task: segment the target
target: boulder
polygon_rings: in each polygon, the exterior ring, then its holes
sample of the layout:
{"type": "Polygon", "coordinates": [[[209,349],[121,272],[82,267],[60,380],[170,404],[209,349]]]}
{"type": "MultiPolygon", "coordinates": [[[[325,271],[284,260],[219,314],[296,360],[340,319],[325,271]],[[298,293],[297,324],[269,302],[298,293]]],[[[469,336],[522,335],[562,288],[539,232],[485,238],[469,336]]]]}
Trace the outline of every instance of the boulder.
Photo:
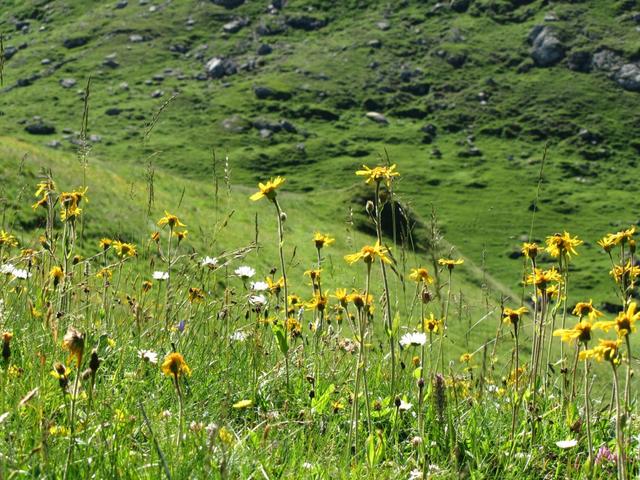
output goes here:
{"type": "Polygon", "coordinates": [[[592,62],[592,56],[590,52],[586,51],[577,51],[570,54],[567,60],[567,64],[568,68],[574,71],[585,73],[587,73],[591,70],[592,62]]]}
{"type": "Polygon", "coordinates": [[[65,78],[60,80],[60,84],[62,87],[67,89],[70,88],[74,87],[77,83],[77,81],[75,79],[71,78],[65,78]]]}
{"type": "Polygon", "coordinates": [[[603,49],[593,54],[591,65],[593,69],[605,71],[613,71],[619,69],[623,63],[620,57],[616,53],[612,51],[607,49],[603,49]]]}
{"type": "Polygon", "coordinates": [[[269,44],[263,43],[258,47],[257,51],[257,55],[262,56],[271,54],[273,49],[272,48],[269,44]]]}
{"type": "Polygon", "coordinates": [[[280,100],[287,100],[291,98],[291,94],[288,92],[277,91],[265,86],[257,86],[253,89],[256,97],[261,100],[269,99],[280,100]]]}
{"type": "Polygon", "coordinates": [[[366,118],[367,118],[377,123],[385,125],[389,123],[386,117],[382,114],[378,112],[374,112],[372,111],[366,113],[366,118]]]}
{"type": "Polygon", "coordinates": [[[18,48],[14,46],[9,46],[4,49],[4,58],[5,60],[9,60],[18,52],[18,48]]]}
{"type": "Polygon", "coordinates": [[[528,37],[532,45],[531,55],[537,67],[549,67],[554,65],[564,58],[565,48],[557,36],[549,27],[537,25],[532,29],[528,37]]]}
{"type": "Polygon", "coordinates": [[[327,24],[327,20],[305,15],[298,16],[294,16],[286,18],[286,24],[292,28],[297,29],[308,31],[313,31],[322,28],[327,24]]]}
{"type": "Polygon", "coordinates": [[[78,48],[87,44],[89,40],[89,38],[84,36],[80,36],[76,37],[66,38],[63,42],[63,46],[68,49],[78,48]]]}
{"type": "Polygon", "coordinates": [[[208,61],[205,65],[205,70],[207,74],[210,78],[220,78],[231,75],[237,73],[237,65],[233,60],[220,57],[214,57],[208,61]]]}
{"type": "Polygon", "coordinates": [[[119,0],[114,6],[115,9],[123,9],[127,7],[128,5],[128,1],[126,0],[119,0]]]}
{"type": "Polygon", "coordinates": [[[223,31],[227,33],[235,33],[239,31],[248,24],[248,20],[243,18],[241,19],[236,19],[223,25],[223,31]]]}
{"type": "Polygon", "coordinates": [[[105,110],[105,114],[109,116],[117,116],[121,114],[122,112],[122,110],[120,108],[116,107],[112,107],[105,110]]]}
{"type": "Polygon", "coordinates": [[[615,73],[614,78],[617,84],[621,86],[624,89],[629,91],[640,92],[640,64],[630,63],[629,64],[625,64],[615,73]]]}
{"type": "Polygon", "coordinates": [[[221,121],[221,123],[223,128],[228,131],[234,133],[242,133],[250,129],[251,123],[246,120],[238,115],[234,115],[221,121]]]}
{"type": "Polygon", "coordinates": [[[54,126],[38,117],[34,117],[34,119],[25,126],[25,130],[29,133],[35,135],[47,135],[54,134],[56,130],[54,126]]]}

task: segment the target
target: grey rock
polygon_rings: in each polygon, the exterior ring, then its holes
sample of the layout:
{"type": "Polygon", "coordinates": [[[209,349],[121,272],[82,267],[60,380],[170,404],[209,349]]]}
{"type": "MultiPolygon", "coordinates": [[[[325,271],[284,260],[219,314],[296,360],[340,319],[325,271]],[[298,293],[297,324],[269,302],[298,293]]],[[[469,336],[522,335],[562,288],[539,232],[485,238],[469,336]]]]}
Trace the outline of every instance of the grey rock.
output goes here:
{"type": "Polygon", "coordinates": [[[565,48],[559,39],[549,27],[544,26],[542,27],[538,25],[532,29],[528,37],[532,44],[532,48],[531,55],[535,63],[539,67],[549,67],[554,65],[564,58],[565,48]]]}
{"type": "Polygon", "coordinates": [[[174,44],[169,47],[170,51],[175,53],[184,54],[188,53],[190,48],[186,45],[182,44],[174,44]]]}
{"type": "Polygon", "coordinates": [[[246,120],[238,115],[234,115],[225,119],[221,123],[223,128],[228,131],[234,133],[241,133],[245,132],[250,129],[251,123],[246,120]]]}
{"type": "Polygon", "coordinates": [[[49,135],[55,133],[56,130],[54,126],[38,117],[34,117],[32,121],[25,126],[25,130],[29,133],[35,135],[49,135]]]}
{"type": "Polygon", "coordinates": [[[102,141],[102,137],[101,136],[96,134],[93,134],[89,136],[89,141],[93,143],[99,143],[102,141]]]}
{"type": "Polygon", "coordinates": [[[263,129],[259,131],[259,133],[261,138],[270,138],[273,134],[274,132],[271,130],[267,129],[263,129]]]}
{"type": "Polygon", "coordinates": [[[230,9],[236,8],[244,4],[245,0],[212,0],[213,3],[217,5],[221,6],[225,8],[230,9]]]}
{"type": "Polygon", "coordinates": [[[629,91],[640,92],[640,64],[628,63],[630,64],[625,64],[618,70],[614,76],[615,81],[624,89],[629,91]]]}
{"type": "Polygon", "coordinates": [[[4,50],[4,58],[5,60],[9,60],[18,52],[18,48],[14,46],[7,46],[4,50]]]}
{"type": "Polygon", "coordinates": [[[48,58],[44,58],[46,59],[42,59],[41,62],[42,65],[47,65],[51,64],[52,61],[48,58]]]}
{"type": "Polygon", "coordinates": [[[117,53],[113,53],[106,56],[102,63],[102,65],[110,68],[118,68],[119,64],[116,59],[117,57],[117,53]]]}
{"type": "Polygon", "coordinates": [[[248,24],[248,20],[243,18],[241,19],[236,19],[223,25],[223,30],[227,33],[235,33],[239,31],[248,24]]]}
{"type": "Polygon", "coordinates": [[[165,76],[162,74],[155,74],[154,76],[153,74],[152,80],[156,82],[162,82],[165,80],[165,76]]]}
{"type": "Polygon", "coordinates": [[[623,62],[621,58],[614,52],[608,49],[604,49],[597,52],[593,56],[591,65],[595,70],[612,71],[618,70],[622,66],[623,62]]]}
{"type": "Polygon", "coordinates": [[[366,113],[366,118],[367,118],[377,123],[381,124],[385,124],[385,125],[389,123],[387,119],[383,114],[376,112],[371,111],[366,113]]]}
{"type": "Polygon", "coordinates": [[[271,46],[269,44],[263,43],[258,47],[257,51],[257,55],[258,55],[262,56],[271,54],[273,50],[271,46]]]}
{"type": "Polygon", "coordinates": [[[377,28],[378,28],[383,31],[385,31],[389,30],[391,26],[389,22],[385,20],[384,20],[376,23],[377,28]]]}
{"type": "Polygon", "coordinates": [[[119,88],[124,91],[125,91],[129,90],[129,84],[126,82],[122,82],[119,84],[119,88]]]}
{"type": "Polygon", "coordinates": [[[378,39],[373,39],[367,42],[367,46],[371,47],[372,48],[378,49],[382,47],[382,42],[378,39]]]}
{"type": "Polygon", "coordinates": [[[559,21],[559,19],[556,13],[552,11],[545,14],[544,21],[547,22],[555,22],[559,21]]]}
{"type": "Polygon", "coordinates": [[[590,52],[584,51],[577,51],[573,52],[568,56],[567,63],[568,68],[574,71],[585,73],[591,72],[592,62],[592,56],[590,52]]]}
{"type": "Polygon", "coordinates": [[[63,46],[66,48],[70,49],[77,48],[83,46],[87,44],[89,40],[89,38],[84,36],[80,36],[76,37],[66,38],[63,42],[63,46]]]}
{"type": "Polygon", "coordinates": [[[151,93],[151,97],[154,98],[159,98],[163,96],[164,95],[164,91],[157,89],[151,93]]]}
{"type": "Polygon", "coordinates": [[[75,79],[71,78],[60,79],[60,85],[64,88],[70,88],[74,87],[77,83],[77,81],[75,79]]]}
{"type": "Polygon", "coordinates": [[[127,7],[128,5],[128,1],[126,0],[119,0],[114,6],[115,9],[123,9],[127,7]]]}
{"type": "Polygon", "coordinates": [[[214,57],[208,61],[205,65],[205,70],[208,76],[212,78],[220,78],[231,75],[237,73],[237,65],[233,60],[220,57],[214,57]]]}
{"type": "Polygon", "coordinates": [[[122,112],[122,110],[120,108],[116,107],[112,107],[105,110],[105,114],[109,116],[117,116],[121,114],[122,112]]]}
{"type": "Polygon", "coordinates": [[[467,11],[471,3],[471,0],[452,0],[450,4],[450,8],[455,11],[459,13],[463,13],[467,11]]]}
{"type": "Polygon", "coordinates": [[[58,140],[51,140],[50,142],[46,143],[46,146],[51,148],[56,149],[60,147],[62,145],[60,141],[58,140]]]}
{"type": "Polygon", "coordinates": [[[327,22],[326,20],[306,15],[302,15],[298,16],[294,16],[286,18],[286,24],[292,28],[297,29],[309,31],[317,30],[326,26],[327,22]]]}
{"type": "Polygon", "coordinates": [[[257,98],[263,100],[267,99],[282,100],[287,100],[291,98],[291,94],[287,92],[276,91],[268,87],[262,86],[255,86],[254,89],[254,93],[257,98]]]}
{"type": "Polygon", "coordinates": [[[138,34],[133,34],[129,36],[129,42],[132,43],[139,43],[144,41],[144,37],[142,35],[138,34]]]}

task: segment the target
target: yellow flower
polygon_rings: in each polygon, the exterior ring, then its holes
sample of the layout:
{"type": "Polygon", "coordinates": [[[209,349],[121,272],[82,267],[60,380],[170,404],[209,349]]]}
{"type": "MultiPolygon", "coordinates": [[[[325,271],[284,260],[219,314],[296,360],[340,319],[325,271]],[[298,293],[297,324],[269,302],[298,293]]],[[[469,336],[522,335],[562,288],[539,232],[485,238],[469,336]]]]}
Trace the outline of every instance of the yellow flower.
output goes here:
{"type": "Polygon", "coordinates": [[[389,186],[393,178],[400,175],[399,172],[395,171],[397,165],[394,164],[390,166],[378,166],[371,168],[365,165],[362,166],[363,170],[355,171],[356,175],[366,177],[366,183],[369,184],[373,182],[377,184],[383,181],[389,186]]]}
{"type": "Polygon", "coordinates": [[[312,270],[308,270],[303,273],[304,276],[309,276],[311,280],[315,283],[315,281],[320,279],[322,269],[310,269],[312,270]]]}
{"type": "Polygon", "coordinates": [[[165,216],[160,219],[156,224],[161,227],[168,225],[172,229],[176,227],[185,227],[186,225],[182,223],[176,215],[171,214],[165,210],[165,216]]]}
{"type": "Polygon", "coordinates": [[[538,245],[535,243],[529,243],[525,242],[522,246],[521,251],[524,256],[530,259],[535,259],[538,253],[538,249],[539,249],[538,245]]]}
{"type": "Polygon", "coordinates": [[[317,232],[314,235],[314,236],[313,240],[317,249],[320,249],[331,244],[336,240],[328,235],[317,232]]]}
{"type": "Polygon", "coordinates": [[[365,295],[357,292],[353,292],[348,297],[349,301],[353,303],[359,311],[360,310],[367,305],[370,312],[372,309],[373,297],[370,293],[365,299],[365,295]]]}
{"type": "Polygon", "coordinates": [[[276,281],[271,278],[272,277],[267,277],[266,282],[268,286],[270,292],[275,295],[278,295],[284,287],[284,278],[282,277],[276,281]]]}
{"type": "Polygon", "coordinates": [[[157,231],[155,231],[151,233],[150,238],[153,242],[158,243],[160,239],[160,233],[157,231]]]}
{"type": "Polygon", "coordinates": [[[34,196],[36,197],[40,197],[40,199],[32,205],[33,210],[39,207],[43,207],[47,205],[49,197],[49,195],[54,194],[56,189],[55,185],[52,180],[48,179],[37,184],[37,189],[34,196]]]}
{"type": "Polygon", "coordinates": [[[221,427],[218,433],[218,436],[221,442],[226,445],[229,446],[233,445],[234,441],[234,439],[233,435],[225,426],[221,427]]]}
{"type": "Polygon", "coordinates": [[[636,313],[637,306],[636,302],[631,302],[626,312],[624,311],[620,312],[615,320],[611,321],[602,321],[594,323],[594,328],[600,329],[607,332],[612,328],[615,328],[619,337],[624,337],[636,331],[635,323],[640,319],[640,312],[636,313]]]}
{"type": "Polygon", "coordinates": [[[53,280],[54,286],[56,286],[63,280],[64,274],[63,269],[59,266],[55,266],[53,267],[52,267],[49,273],[50,278],[53,280]]]}
{"type": "Polygon", "coordinates": [[[8,361],[11,355],[10,343],[13,337],[12,332],[6,331],[2,333],[2,357],[5,362],[9,362],[8,361]]]}
{"type": "Polygon", "coordinates": [[[461,364],[462,363],[468,363],[471,361],[473,354],[469,353],[465,353],[461,355],[459,360],[461,364]]]}
{"type": "Polygon", "coordinates": [[[577,255],[575,247],[581,245],[583,242],[576,237],[571,237],[569,233],[565,231],[563,234],[557,233],[546,238],[546,243],[547,245],[546,250],[552,257],[556,258],[566,254],[569,258],[572,254],[577,255]]]}
{"type": "Polygon", "coordinates": [[[429,317],[423,319],[422,326],[424,332],[434,333],[438,333],[442,328],[442,321],[435,318],[434,314],[431,312],[429,317]]]}
{"type": "Polygon", "coordinates": [[[274,179],[271,179],[264,184],[262,183],[258,184],[259,191],[250,196],[251,201],[256,201],[261,199],[264,197],[272,201],[274,201],[276,197],[276,191],[285,181],[285,179],[279,176],[274,179]]]}
{"type": "Polygon", "coordinates": [[[232,407],[235,409],[242,409],[250,407],[253,405],[253,401],[248,399],[245,399],[234,403],[232,407]]]}
{"type": "Polygon", "coordinates": [[[552,269],[547,270],[543,270],[539,268],[536,268],[533,274],[529,274],[527,280],[527,284],[533,284],[537,287],[542,291],[546,291],[547,287],[550,283],[556,282],[560,283],[562,279],[559,273],[555,267],[550,268],[552,269]]]}
{"type": "Polygon", "coordinates": [[[601,312],[594,308],[592,303],[592,299],[590,299],[589,302],[578,302],[574,308],[572,313],[577,316],[581,318],[586,315],[592,322],[594,319],[603,315],[601,312]]]}
{"type": "Polygon", "coordinates": [[[200,288],[196,287],[190,287],[188,293],[188,298],[191,303],[201,303],[204,299],[204,293],[200,288]]]}
{"type": "Polygon", "coordinates": [[[82,209],[77,207],[76,205],[72,205],[68,207],[63,207],[60,214],[60,218],[62,222],[66,222],[68,220],[74,220],[81,215],[82,209]]]}
{"type": "Polygon", "coordinates": [[[167,376],[173,376],[177,378],[181,375],[191,376],[191,370],[185,361],[183,356],[177,352],[173,352],[168,354],[161,366],[162,372],[167,376]]]}
{"type": "Polygon", "coordinates": [[[121,242],[122,241],[114,241],[113,246],[116,251],[117,255],[121,257],[132,257],[136,255],[136,247],[134,244],[121,242]]]}
{"type": "Polygon", "coordinates": [[[64,349],[69,351],[71,357],[75,357],[78,367],[80,366],[83,356],[85,340],[84,342],[84,336],[82,333],[72,326],[69,326],[67,331],[63,339],[63,343],[62,345],[64,349]]]}
{"type": "Polygon", "coordinates": [[[599,339],[599,345],[591,349],[580,351],[579,358],[583,360],[594,358],[598,361],[607,361],[615,365],[621,363],[621,355],[619,351],[619,347],[621,344],[621,340],[614,341],[599,339]]]}
{"type": "Polygon", "coordinates": [[[7,231],[1,230],[0,231],[0,247],[6,246],[9,247],[15,247],[19,244],[18,243],[15,236],[6,232],[7,231]]]}
{"type": "Polygon", "coordinates": [[[326,307],[328,298],[328,294],[322,295],[317,292],[314,296],[305,306],[310,309],[315,309],[319,311],[324,311],[326,307]]]}
{"type": "Polygon", "coordinates": [[[333,297],[337,299],[340,303],[343,308],[347,308],[346,307],[349,301],[349,296],[346,289],[336,289],[334,294],[333,297]]]}
{"type": "Polygon", "coordinates": [[[458,259],[440,258],[438,261],[439,265],[444,266],[446,266],[449,270],[453,270],[455,266],[460,265],[464,263],[464,259],[458,259]]]}
{"type": "Polygon", "coordinates": [[[288,296],[288,303],[291,305],[297,305],[301,303],[302,303],[302,301],[301,297],[295,294],[292,294],[288,296]]]}
{"type": "Polygon", "coordinates": [[[111,279],[112,277],[112,270],[106,267],[105,267],[103,268],[102,268],[96,273],[96,277],[101,278],[111,279]]]}
{"type": "Polygon", "coordinates": [[[508,307],[504,308],[503,313],[504,317],[503,318],[503,322],[508,323],[512,325],[517,326],[517,325],[521,318],[521,316],[528,312],[527,308],[523,306],[517,309],[512,309],[508,307]]]}
{"type": "Polygon", "coordinates": [[[612,235],[614,239],[616,245],[625,243],[633,240],[633,236],[636,231],[636,227],[632,225],[629,229],[623,230],[616,233],[612,235]]]}
{"type": "Polygon", "coordinates": [[[173,234],[177,239],[179,243],[187,237],[188,231],[186,230],[183,230],[179,231],[174,231],[173,234]]]}
{"type": "Polygon", "coordinates": [[[635,265],[632,266],[629,259],[625,265],[615,265],[609,273],[614,277],[615,282],[621,284],[625,284],[630,281],[636,279],[640,274],[640,267],[635,265]]]}
{"type": "Polygon", "coordinates": [[[592,324],[587,321],[581,321],[572,328],[570,329],[558,329],[553,332],[553,336],[560,337],[563,342],[569,343],[575,340],[585,344],[591,340],[591,332],[593,328],[592,324]]]}
{"type": "Polygon", "coordinates": [[[597,242],[603,249],[604,251],[608,253],[616,246],[617,242],[616,236],[613,234],[607,234],[607,235],[597,242]]]}
{"type": "Polygon", "coordinates": [[[426,268],[418,267],[420,268],[412,268],[409,277],[417,283],[423,282],[426,284],[433,284],[433,278],[429,274],[426,268]]]}
{"type": "Polygon", "coordinates": [[[99,247],[104,251],[105,251],[112,246],[113,240],[108,238],[102,238],[99,242],[99,247]]]}
{"type": "Polygon", "coordinates": [[[374,246],[363,246],[359,252],[345,256],[344,258],[349,264],[353,264],[362,259],[365,263],[372,264],[377,256],[383,262],[390,264],[391,260],[386,254],[390,251],[385,247],[383,246],[377,241],[374,246]]]}

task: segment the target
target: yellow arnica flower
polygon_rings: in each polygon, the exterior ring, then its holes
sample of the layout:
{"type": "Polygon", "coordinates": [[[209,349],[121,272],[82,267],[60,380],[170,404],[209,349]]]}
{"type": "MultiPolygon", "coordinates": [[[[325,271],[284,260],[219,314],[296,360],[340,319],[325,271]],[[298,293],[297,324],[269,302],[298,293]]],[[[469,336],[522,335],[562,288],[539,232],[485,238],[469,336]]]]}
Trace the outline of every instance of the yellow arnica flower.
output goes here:
{"type": "Polygon", "coordinates": [[[381,261],[390,264],[392,260],[387,255],[388,249],[380,244],[378,241],[374,246],[363,246],[359,252],[345,256],[344,258],[349,264],[353,264],[362,259],[366,264],[372,264],[375,260],[377,256],[381,261]]]}
{"type": "Polygon", "coordinates": [[[358,310],[362,309],[367,304],[370,312],[372,307],[373,301],[373,297],[370,293],[365,299],[365,295],[355,292],[350,294],[348,298],[350,302],[354,304],[358,310]]]}
{"type": "Polygon", "coordinates": [[[72,326],[69,326],[67,331],[63,339],[63,343],[62,345],[64,349],[69,351],[71,360],[72,357],[76,359],[78,367],[79,367],[82,361],[84,350],[85,341],[84,340],[84,336],[82,333],[72,326]]]}
{"type": "Polygon", "coordinates": [[[261,199],[265,197],[270,200],[275,200],[276,196],[276,190],[286,181],[285,178],[279,176],[274,179],[271,179],[264,184],[260,182],[258,185],[259,191],[250,196],[251,201],[256,201],[261,199]]]}
{"type": "Polygon", "coordinates": [[[102,238],[99,242],[99,247],[104,251],[111,247],[113,240],[108,238],[102,238]]]}
{"type": "Polygon", "coordinates": [[[191,303],[200,303],[204,300],[205,296],[203,291],[200,288],[196,287],[190,287],[188,293],[188,298],[191,303]]]}
{"type": "Polygon", "coordinates": [[[615,365],[620,364],[622,359],[619,351],[619,347],[621,344],[621,340],[614,341],[599,339],[599,345],[592,349],[584,350],[579,354],[579,359],[584,360],[593,358],[599,361],[607,361],[615,365]]]}
{"type": "Polygon", "coordinates": [[[503,318],[503,322],[513,325],[517,325],[521,318],[521,316],[528,312],[527,308],[523,306],[517,309],[512,309],[508,307],[504,308],[503,313],[504,317],[503,318]]]}
{"type": "Polygon", "coordinates": [[[461,355],[459,361],[462,363],[469,363],[471,360],[473,355],[470,353],[465,353],[461,355]]]}
{"type": "Polygon", "coordinates": [[[615,235],[613,234],[607,234],[607,235],[597,242],[603,249],[607,253],[611,251],[617,244],[617,239],[615,235]]]}
{"type": "Polygon", "coordinates": [[[558,329],[553,332],[553,336],[560,337],[563,342],[569,343],[576,340],[580,342],[585,344],[591,340],[591,332],[593,328],[592,324],[587,321],[581,321],[572,328],[570,329],[558,329]]]}
{"type": "Polygon", "coordinates": [[[566,254],[569,258],[572,254],[577,255],[575,247],[581,245],[583,242],[576,237],[573,237],[566,231],[562,234],[557,233],[546,238],[546,243],[547,245],[546,250],[552,257],[556,258],[566,254]]]}
{"type": "Polygon", "coordinates": [[[301,303],[302,303],[302,301],[301,297],[295,294],[292,294],[288,296],[288,303],[291,305],[297,305],[301,303]]]}
{"type": "Polygon", "coordinates": [[[536,268],[533,274],[529,274],[527,280],[527,284],[533,284],[541,290],[545,291],[550,283],[558,282],[558,284],[562,280],[561,276],[555,267],[550,268],[552,269],[547,270],[543,270],[539,268],[536,268]]]}
{"type": "Polygon", "coordinates": [[[436,333],[440,331],[442,327],[442,323],[440,320],[436,319],[432,312],[430,316],[423,319],[423,332],[436,333]]]}
{"type": "Polygon", "coordinates": [[[321,234],[323,233],[315,232],[313,240],[316,248],[319,249],[323,248],[324,246],[328,246],[334,243],[335,239],[326,234],[321,234]]]}
{"type": "Polygon", "coordinates": [[[267,277],[266,282],[268,286],[270,292],[275,295],[278,295],[284,287],[284,279],[285,278],[281,277],[276,281],[271,278],[272,277],[267,277]]]}
{"type": "Polygon", "coordinates": [[[63,278],[64,277],[64,273],[61,267],[57,266],[53,266],[55,267],[52,267],[49,273],[50,278],[53,280],[55,286],[57,286],[63,278]]]}
{"type": "Polygon", "coordinates": [[[365,165],[362,166],[363,170],[355,171],[356,175],[366,177],[366,183],[369,184],[373,182],[377,184],[383,181],[389,186],[393,178],[400,175],[399,172],[395,171],[397,165],[394,164],[390,166],[378,166],[371,168],[365,165]]]}
{"type": "Polygon", "coordinates": [[[176,227],[185,227],[186,225],[182,223],[176,215],[171,214],[165,210],[165,216],[160,219],[156,224],[161,227],[168,225],[172,229],[176,227]]]}
{"type": "Polygon", "coordinates": [[[616,244],[623,244],[632,240],[633,240],[633,236],[636,232],[636,226],[632,226],[628,229],[622,230],[612,235],[616,244]]]}
{"type": "Polygon", "coordinates": [[[414,282],[418,283],[422,282],[426,284],[433,284],[433,278],[429,274],[426,268],[418,267],[420,268],[412,268],[409,276],[414,282]]]}
{"type": "Polygon", "coordinates": [[[438,261],[439,265],[446,266],[449,270],[453,270],[455,266],[460,265],[464,263],[464,259],[458,259],[440,258],[438,261]]]}
{"type": "Polygon", "coordinates": [[[336,289],[334,294],[333,297],[337,299],[340,303],[343,308],[347,308],[346,307],[349,301],[349,296],[346,289],[336,289]]]}
{"type": "Polygon", "coordinates": [[[167,376],[179,377],[181,375],[191,376],[191,370],[185,361],[183,356],[179,352],[174,352],[167,355],[161,366],[162,372],[167,376]]]}
{"type": "Polygon", "coordinates": [[[309,276],[311,280],[315,282],[315,281],[320,279],[322,270],[320,269],[313,269],[303,272],[304,277],[305,276],[309,276]]]}
{"type": "Polygon", "coordinates": [[[535,243],[528,243],[524,242],[522,246],[521,251],[524,256],[532,260],[536,258],[538,253],[539,248],[537,244],[535,243]]]}
{"type": "Polygon", "coordinates": [[[173,234],[177,239],[179,243],[180,242],[186,238],[188,234],[188,231],[186,230],[181,230],[179,231],[174,231],[173,234]]]}
{"type": "Polygon", "coordinates": [[[314,296],[305,306],[310,309],[315,309],[319,311],[324,311],[326,307],[328,298],[326,294],[321,296],[318,292],[314,296]]]}
{"type": "Polygon", "coordinates": [[[631,302],[626,312],[624,311],[620,312],[615,320],[611,321],[603,321],[594,323],[594,328],[597,328],[607,332],[612,328],[615,328],[620,338],[624,337],[637,330],[635,324],[640,318],[640,312],[636,313],[637,306],[636,302],[631,302]]]}
{"type": "Polygon", "coordinates": [[[572,313],[577,316],[581,318],[587,316],[592,322],[596,318],[604,315],[598,310],[594,308],[592,302],[594,301],[590,298],[589,302],[578,302],[574,308],[572,313]]]}
{"type": "Polygon", "coordinates": [[[18,243],[14,235],[10,234],[4,230],[0,230],[0,247],[4,246],[9,247],[15,247],[19,244],[18,243]]]}
{"type": "Polygon", "coordinates": [[[122,241],[114,241],[113,246],[116,251],[117,255],[121,257],[132,257],[136,255],[136,247],[134,244],[121,242],[122,241]]]}
{"type": "Polygon", "coordinates": [[[640,267],[635,265],[632,266],[629,259],[625,265],[615,265],[609,273],[613,276],[616,283],[620,283],[625,284],[630,281],[636,279],[640,274],[640,267]]]}

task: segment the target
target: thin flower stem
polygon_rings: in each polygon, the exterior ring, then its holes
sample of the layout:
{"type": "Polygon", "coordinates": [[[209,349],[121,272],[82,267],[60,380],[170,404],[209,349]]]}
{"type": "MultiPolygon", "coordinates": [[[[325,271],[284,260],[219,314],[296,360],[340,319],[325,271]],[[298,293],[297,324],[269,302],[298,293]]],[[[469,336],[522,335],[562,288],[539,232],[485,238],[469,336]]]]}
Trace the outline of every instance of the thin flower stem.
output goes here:
{"type": "MultiPolygon", "coordinates": [[[[286,273],[284,254],[284,248],[283,213],[277,200],[274,196],[273,202],[276,208],[278,227],[278,248],[283,281],[283,289],[285,306],[284,310],[285,324],[285,335],[287,335],[287,328],[288,306],[288,285],[286,273]]],[[[289,391],[289,380],[288,357],[288,351],[285,355],[285,370],[287,391],[289,391]]]]}
{"type": "Polygon", "coordinates": [[[75,444],[75,421],[76,399],[78,391],[80,372],[80,364],[78,361],[78,371],[75,378],[72,393],[70,407],[70,429],[69,444],[63,477],[63,480],[68,479],[69,469],[72,459],[73,451],[75,444]]]}
{"type": "Polygon", "coordinates": [[[619,480],[627,480],[626,469],[626,465],[625,444],[623,435],[622,420],[622,411],[620,397],[619,383],[617,375],[617,370],[615,364],[611,363],[613,371],[614,392],[616,408],[616,433],[617,455],[617,460],[618,476],[619,480]]]}
{"type": "MultiPolygon", "coordinates": [[[[591,429],[590,406],[589,383],[588,379],[589,363],[588,359],[584,359],[584,388],[585,410],[585,418],[587,435],[588,445],[588,449],[589,467],[593,469],[593,446],[591,429]]],[[[585,346],[586,349],[586,343],[585,346]]]]}

